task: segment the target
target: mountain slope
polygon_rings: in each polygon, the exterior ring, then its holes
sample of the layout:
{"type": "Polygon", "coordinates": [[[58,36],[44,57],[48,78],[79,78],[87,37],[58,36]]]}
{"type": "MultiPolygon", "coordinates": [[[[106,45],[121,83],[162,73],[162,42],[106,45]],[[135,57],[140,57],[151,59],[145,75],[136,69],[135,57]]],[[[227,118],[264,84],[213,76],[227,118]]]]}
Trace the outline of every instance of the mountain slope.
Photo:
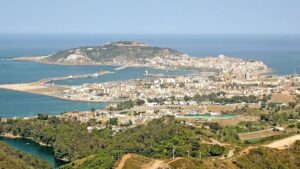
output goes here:
{"type": "Polygon", "coordinates": [[[149,46],[145,44],[131,41],[121,41],[117,42],[108,44],[102,46],[88,47],[83,47],[75,48],[58,52],[42,58],[42,61],[47,63],[66,64],[84,64],[107,63],[122,64],[133,63],[145,63],[146,59],[150,59],[156,57],[166,57],[179,56],[183,54],[177,51],[167,48],[162,48],[149,46]]]}

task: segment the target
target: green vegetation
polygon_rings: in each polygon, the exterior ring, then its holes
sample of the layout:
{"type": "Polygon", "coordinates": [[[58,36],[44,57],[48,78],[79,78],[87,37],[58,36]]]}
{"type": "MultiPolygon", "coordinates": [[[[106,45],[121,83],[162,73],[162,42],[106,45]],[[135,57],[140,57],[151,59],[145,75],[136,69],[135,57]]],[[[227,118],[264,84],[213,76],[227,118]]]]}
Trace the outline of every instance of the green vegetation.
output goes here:
{"type": "Polygon", "coordinates": [[[165,48],[154,47],[142,45],[135,45],[134,42],[126,41],[122,41],[124,42],[118,42],[101,46],[91,47],[82,47],[69,50],[66,50],[58,52],[54,54],[47,58],[46,57],[46,61],[51,62],[55,62],[59,63],[59,60],[64,59],[65,59],[76,50],[78,51],[85,56],[87,56],[87,58],[93,62],[108,62],[113,60],[114,59],[119,59],[122,63],[122,60],[131,61],[140,61],[140,59],[153,58],[157,56],[174,55],[181,55],[182,53],[176,51],[171,49],[165,48]]]}
{"type": "Polygon", "coordinates": [[[74,162],[68,164],[61,167],[59,168],[62,169],[107,169],[112,168],[115,160],[113,156],[110,156],[108,152],[104,151],[101,151],[101,152],[95,155],[92,155],[82,159],[74,161],[74,162]]]}
{"type": "Polygon", "coordinates": [[[121,110],[130,109],[134,107],[134,105],[141,105],[145,103],[141,102],[144,100],[139,100],[135,101],[135,102],[131,100],[126,100],[128,101],[124,101],[117,104],[116,107],[111,106],[107,108],[109,109],[108,110],[112,111],[121,110]]]}
{"type": "Polygon", "coordinates": [[[228,98],[222,97],[220,97],[226,93],[211,93],[213,94],[206,95],[202,95],[196,94],[193,98],[189,98],[194,100],[198,103],[200,103],[204,101],[210,101],[224,104],[231,103],[243,103],[241,102],[250,103],[258,103],[260,101],[257,97],[252,95],[248,96],[233,96],[232,98],[228,98]]]}
{"type": "Polygon", "coordinates": [[[25,120],[20,119],[16,120],[8,120],[7,123],[0,123],[0,132],[11,133],[15,135],[19,135],[23,137],[30,138],[39,143],[43,143],[52,146],[54,149],[55,156],[60,159],[71,161],[82,158],[86,157],[89,155],[99,153],[103,147],[105,147],[108,143],[107,139],[111,138],[111,131],[107,129],[100,132],[94,131],[96,132],[88,133],[87,130],[87,124],[81,124],[76,121],[68,121],[60,120],[55,117],[51,117],[46,120],[33,119],[25,120]]]}
{"type": "Polygon", "coordinates": [[[127,100],[129,101],[125,101],[117,104],[117,110],[131,109],[134,105],[135,103],[131,100],[127,100]]]}
{"type": "Polygon", "coordinates": [[[273,149],[261,148],[260,148],[253,150],[248,154],[239,158],[236,162],[236,164],[238,168],[249,169],[259,169],[263,168],[276,169],[292,169],[299,168],[300,164],[300,141],[297,141],[293,147],[291,149],[282,151],[273,149]]]}
{"type": "Polygon", "coordinates": [[[0,143],[0,168],[3,169],[51,169],[51,165],[45,161],[38,158],[34,156],[17,151],[13,149],[7,145],[1,142],[0,143]]]}
{"type": "Polygon", "coordinates": [[[243,155],[233,160],[214,160],[206,159],[201,161],[201,164],[194,168],[204,169],[208,169],[212,168],[217,169],[259,169],[294,169],[299,168],[300,164],[300,141],[297,141],[290,149],[284,150],[279,150],[260,147],[256,149],[251,150],[248,154],[243,155]]]}
{"type": "Polygon", "coordinates": [[[118,125],[118,118],[110,118],[108,122],[108,124],[113,125],[118,125]]]}
{"type": "MultiPolygon", "coordinates": [[[[173,150],[176,157],[182,157],[182,161],[193,161],[192,165],[174,161],[172,165],[176,166],[180,165],[183,169],[186,166],[198,168],[200,166],[228,166],[240,167],[246,166],[248,160],[258,155],[244,157],[235,164],[229,164],[217,161],[209,162],[205,160],[215,157],[219,157],[225,154],[228,150],[221,146],[201,143],[209,138],[214,138],[223,142],[231,143],[234,145],[245,145],[239,139],[239,134],[263,129],[264,121],[248,122],[241,122],[235,126],[222,126],[214,122],[206,122],[203,126],[209,126],[210,129],[204,129],[187,126],[171,117],[167,117],[153,120],[145,124],[134,127],[118,133],[114,133],[108,128],[97,131],[97,129],[88,134],[87,127],[90,124],[96,124],[95,120],[90,120],[87,124],[74,121],[67,121],[53,117],[46,117],[40,114],[38,118],[25,120],[21,119],[14,120],[10,120],[0,123],[0,133],[10,133],[24,137],[30,138],[37,142],[41,142],[52,146],[56,157],[62,159],[69,160],[72,162],[62,167],[63,169],[80,168],[88,169],[97,168],[101,169],[113,167],[116,161],[120,159],[123,155],[128,153],[137,154],[147,158],[170,159],[173,155],[173,150]]],[[[118,122],[116,118],[111,118],[106,125],[116,125],[118,122]]],[[[258,154],[267,153],[274,150],[262,149],[253,152],[258,154]]],[[[295,147],[287,152],[292,156],[294,156],[295,150],[300,151],[295,147]]],[[[252,144],[268,141],[269,138],[255,141],[252,144]]],[[[263,155],[262,160],[268,156],[263,155]]],[[[274,137],[281,137],[282,135],[274,137]]],[[[131,164],[135,165],[133,161],[131,164]]]]}
{"type": "Polygon", "coordinates": [[[203,156],[208,156],[221,155],[213,153],[215,147],[219,147],[216,145],[209,145],[199,144],[199,140],[202,135],[196,134],[197,129],[192,127],[188,127],[184,126],[177,122],[171,117],[165,117],[165,118],[154,120],[145,125],[141,125],[134,128],[127,129],[127,130],[114,136],[114,137],[110,144],[107,148],[111,152],[117,157],[121,154],[130,153],[135,153],[146,156],[150,157],[159,158],[168,158],[172,157],[172,152],[174,148],[175,155],[179,157],[183,157],[188,155],[188,151],[192,153],[198,154],[202,151],[203,156]]]}
{"type": "MultiPolygon", "coordinates": [[[[178,122],[173,117],[167,117],[153,120],[147,124],[138,126],[134,128],[130,128],[123,132],[114,135],[110,129],[106,129],[97,131],[95,130],[89,134],[87,130],[87,124],[81,124],[76,121],[67,121],[61,120],[55,117],[50,117],[46,120],[33,119],[25,120],[20,119],[16,120],[9,120],[5,123],[0,123],[0,132],[11,133],[32,139],[37,142],[41,142],[53,146],[56,158],[74,161],[74,162],[67,166],[79,166],[79,168],[93,168],[92,165],[99,165],[99,168],[105,168],[114,164],[115,160],[119,159],[123,154],[132,153],[138,154],[154,158],[170,158],[174,148],[174,152],[177,157],[187,157],[189,151],[192,156],[197,158],[204,157],[218,156],[224,153],[224,148],[217,145],[212,145],[200,144],[201,135],[195,127],[188,127],[178,122]],[[95,154],[97,154],[83,161],[82,158],[88,157],[95,154]],[[107,163],[102,163],[105,158],[107,163]],[[79,163],[76,160],[80,159],[79,163]]],[[[110,123],[114,125],[117,121],[111,118],[110,123]]]]}
{"type": "Polygon", "coordinates": [[[300,119],[300,110],[288,109],[277,109],[274,111],[272,111],[267,114],[262,114],[261,117],[260,115],[261,121],[273,124],[273,125],[277,125],[284,124],[288,122],[295,121],[298,119],[300,119]]]}
{"type": "Polygon", "coordinates": [[[46,114],[39,113],[37,117],[39,120],[47,120],[48,119],[48,115],[46,114]]]}
{"type": "MultiPolygon", "coordinates": [[[[250,103],[257,103],[262,100],[256,98],[258,97],[252,95],[248,96],[234,96],[231,98],[222,97],[227,93],[213,93],[211,94],[205,95],[201,95],[197,94],[193,96],[195,97],[184,96],[184,101],[190,101],[192,100],[198,102],[196,103],[200,103],[206,101],[214,102],[222,104],[243,103],[241,102],[250,103]]],[[[166,98],[158,98],[148,99],[148,102],[157,102],[158,104],[162,104],[165,102],[163,101],[169,100],[173,101],[176,100],[174,96],[173,96],[168,99],[166,98]]]]}

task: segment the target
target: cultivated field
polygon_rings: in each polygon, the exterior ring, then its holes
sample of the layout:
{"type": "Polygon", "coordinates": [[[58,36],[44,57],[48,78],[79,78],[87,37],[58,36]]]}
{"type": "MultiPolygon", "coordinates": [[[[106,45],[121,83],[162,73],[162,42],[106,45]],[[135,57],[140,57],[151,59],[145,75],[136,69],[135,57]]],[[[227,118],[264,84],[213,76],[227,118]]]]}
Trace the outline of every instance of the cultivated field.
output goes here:
{"type": "Polygon", "coordinates": [[[277,135],[280,135],[281,133],[277,131],[269,130],[260,130],[262,131],[258,131],[246,133],[239,134],[239,139],[243,141],[246,140],[248,140],[260,138],[269,137],[277,135]]]}

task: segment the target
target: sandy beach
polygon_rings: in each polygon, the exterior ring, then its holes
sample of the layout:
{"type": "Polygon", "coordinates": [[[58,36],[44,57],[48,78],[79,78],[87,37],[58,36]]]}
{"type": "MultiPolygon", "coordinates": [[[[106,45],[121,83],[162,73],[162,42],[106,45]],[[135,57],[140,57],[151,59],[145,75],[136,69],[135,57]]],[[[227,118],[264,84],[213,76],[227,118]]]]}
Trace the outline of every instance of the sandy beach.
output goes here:
{"type": "Polygon", "coordinates": [[[16,136],[11,133],[4,133],[0,135],[2,137],[10,138],[13,139],[17,138],[21,138],[21,136],[16,135],[18,136],[16,136]]]}
{"type": "Polygon", "coordinates": [[[124,100],[112,100],[110,99],[92,100],[88,98],[82,97],[64,97],[64,91],[70,89],[70,87],[66,86],[54,85],[50,85],[39,83],[24,83],[22,84],[12,84],[0,85],[0,89],[10,90],[14,91],[23,92],[41,95],[53,97],[64,100],[75,101],[84,102],[88,102],[107,103],[112,102],[112,103],[116,102],[120,102],[124,100]]]}
{"type": "Polygon", "coordinates": [[[29,91],[40,89],[44,89],[48,88],[44,85],[40,85],[35,83],[25,83],[23,84],[12,84],[4,85],[0,85],[0,88],[3,89],[18,91],[24,91],[22,92],[29,91]]]}

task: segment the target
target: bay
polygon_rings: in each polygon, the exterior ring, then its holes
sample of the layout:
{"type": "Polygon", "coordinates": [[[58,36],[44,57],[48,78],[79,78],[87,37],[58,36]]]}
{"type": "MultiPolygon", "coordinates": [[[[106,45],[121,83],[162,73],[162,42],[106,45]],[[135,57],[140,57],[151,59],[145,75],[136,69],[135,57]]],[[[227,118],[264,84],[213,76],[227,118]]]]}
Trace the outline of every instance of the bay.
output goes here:
{"type": "Polygon", "coordinates": [[[0,141],[4,142],[9,145],[13,148],[18,150],[22,152],[28,153],[37,157],[41,159],[45,160],[51,164],[53,168],[57,168],[65,163],[56,159],[55,160],[53,149],[49,147],[43,146],[40,145],[28,139],[18,138],[15,139],[11,138],[0,137],[0,141]]]}
{"type": "Polygon", "coordinates": [[[67,111],[78,111],[89,110],[92,108],[104,108],[106,104],[102,103],[96,103],[80,102],[70,101],[58,99],[51,97],[33,94],[13,91],[5,90],[0,90],[0,116],[9,118],[16,117],[26,117],[35,116],[39,113],[46,113],[52,115],[61,113],[67,111]]]}

